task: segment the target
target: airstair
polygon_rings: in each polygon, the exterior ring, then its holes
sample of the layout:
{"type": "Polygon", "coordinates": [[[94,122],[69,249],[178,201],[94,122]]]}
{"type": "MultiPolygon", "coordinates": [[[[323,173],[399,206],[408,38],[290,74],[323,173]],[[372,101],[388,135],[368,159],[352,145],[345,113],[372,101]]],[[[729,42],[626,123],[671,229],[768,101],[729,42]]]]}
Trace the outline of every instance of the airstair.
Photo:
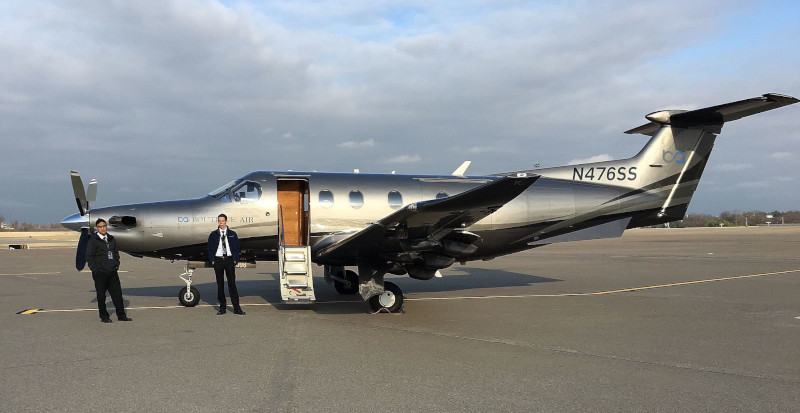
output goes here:
{"type": "Polygon", "coordinates": [[[314,303],[315,299],[313,284],[311,254],[310,246],[306,245],[286,245],[286,239],[284,229],[283,211],[280,207],[279,212],[280,229],[278,250],[279,260],[279,280],[282,303],[287,304],[310,304],[314,303]]]}

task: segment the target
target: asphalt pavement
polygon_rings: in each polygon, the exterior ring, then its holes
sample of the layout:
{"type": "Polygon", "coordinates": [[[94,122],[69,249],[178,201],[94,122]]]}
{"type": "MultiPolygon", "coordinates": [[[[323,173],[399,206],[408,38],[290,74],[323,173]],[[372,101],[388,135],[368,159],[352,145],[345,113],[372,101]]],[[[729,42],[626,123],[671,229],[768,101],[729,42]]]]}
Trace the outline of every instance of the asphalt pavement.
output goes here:
{"type": "Polygon", "coordinates": [[[236,270],[245,316],[216,316],[216,288],[212,269],[198,269],[193,276],[203,298],[196,308],[182,308],[177,301],[182,263],[123,256],[121,279],[130,322],[100,323],[90,273],[74,270],[74,250],[45,242],[26,250],[0,249],[0,370],[0,411],[130,412],[153,411],[289,411],[294,412],[463,411],[797,411],[800,401],[800,227],[628,230],[622,238],[552,245],[486,262],[472,262],[443,271],[444,277],[426,281],[388,276],[406,293],[405,314],[368,314],[368,306],[356,296],[340,296],[322,280],[320,267],[315,280],[318,302],[311,307],[281,306],[274,263],[259,263],[256,268],[236,270]]]}

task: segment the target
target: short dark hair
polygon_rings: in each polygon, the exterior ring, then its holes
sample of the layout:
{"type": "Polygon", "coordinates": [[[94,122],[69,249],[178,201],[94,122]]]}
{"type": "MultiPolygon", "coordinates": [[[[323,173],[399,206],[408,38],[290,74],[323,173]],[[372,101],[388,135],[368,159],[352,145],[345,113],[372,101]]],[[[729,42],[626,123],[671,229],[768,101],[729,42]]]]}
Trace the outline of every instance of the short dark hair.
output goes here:
{"type": "Polygon", "coordinates": [[[228,219],[227,215],[223,214],[219,214],[218,217],[218,218],[221,217],[225,218],[226,222],[228,219]]]}
{"type": "Polygon", "coordinates": [[[106,221],[104,219],[100,218],[98,218],[95,223],[95,226],[99,225],[101,223],[106,223],[106,221]]]}

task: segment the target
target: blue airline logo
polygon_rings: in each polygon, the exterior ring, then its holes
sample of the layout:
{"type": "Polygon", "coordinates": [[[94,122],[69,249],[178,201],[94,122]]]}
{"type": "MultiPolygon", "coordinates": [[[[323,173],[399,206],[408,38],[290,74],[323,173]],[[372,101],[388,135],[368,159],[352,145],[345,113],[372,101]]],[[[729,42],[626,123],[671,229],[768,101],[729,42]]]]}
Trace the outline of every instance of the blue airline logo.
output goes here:
{"type": "Polygon", "coordinates": [[[670,151],[662,150],[662,158],[664,162],[671,163],[673,162],[677,164],[684,164],[686,160],[685,152],[679,151],[674,152],[670,151]]]}

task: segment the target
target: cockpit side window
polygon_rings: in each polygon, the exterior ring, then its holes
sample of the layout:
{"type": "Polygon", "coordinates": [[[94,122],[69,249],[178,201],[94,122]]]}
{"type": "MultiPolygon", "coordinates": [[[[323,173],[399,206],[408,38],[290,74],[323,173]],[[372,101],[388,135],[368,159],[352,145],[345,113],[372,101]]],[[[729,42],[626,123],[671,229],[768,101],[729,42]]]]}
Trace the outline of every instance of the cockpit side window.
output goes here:
{"type": "Polygon", "coordinates": [[[243,203],[254,202],[258,201],[262,193],[261,185],[255,182],[250,181],[246,181],[237,187],[232,191],[234,201],[243,203]]]}

